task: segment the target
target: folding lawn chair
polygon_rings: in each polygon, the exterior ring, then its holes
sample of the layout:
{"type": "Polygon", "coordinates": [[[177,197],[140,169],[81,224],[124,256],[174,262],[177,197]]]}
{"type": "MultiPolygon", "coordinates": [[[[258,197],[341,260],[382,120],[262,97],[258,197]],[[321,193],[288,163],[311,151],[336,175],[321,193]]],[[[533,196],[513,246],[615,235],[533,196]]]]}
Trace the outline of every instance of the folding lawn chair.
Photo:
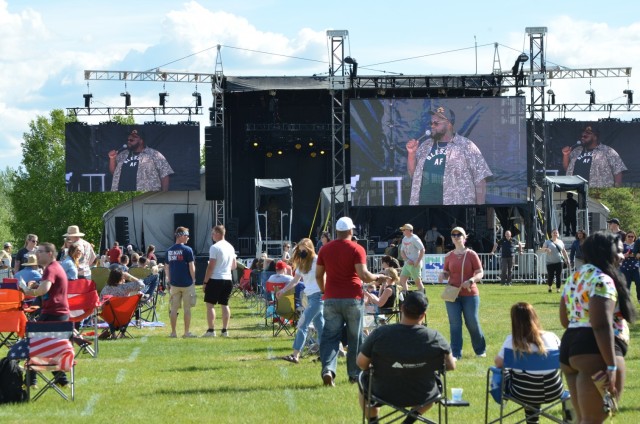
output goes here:
{"type": "Polygon", "coordinates": [[[159,275],[157,274],[153,275],[151,269],[147,268],[134,267],[129,269],[129,274],[144,281],[145,285],[145,291],[138,307],[138,315],[141,321],[152,322],[158,321],[156,309],[158,299],[159,275]]]}
{"type": "Polygon", "coordinates": [[[268,319],[271,317],[272,321],[276,319],[275,314],[275,293],[286,285],[286,283],[279,283],[266,281],[264,284],[264,294],[265,316],[265,326],[269,325],[268,324],[268,319]]]}
{"type": "MultiPolygon", "coordinates": [[[[539,405],[531,405],[515,397],[507,385],[507,377],[511,369],[521,370],[527,372],[559,369],[560,365],[559,358],[559,351],[555,350],[543,355],[536,353],[516,353],[511,349],[504,349],[504,368],[490,367],[487,372],[487,378],[485,408],[485,423],[502,423],[504,419],[522,410],[523,418],[516,423],[522,423],[526,421],[523,409],[527,408],[535,412],[532,416],[543,417],[560,424],[567,422],[551,413],[551,409],[565,402],[570,402],[570,397],[563,394],[562,385],[553,393],[548,393],[549,401],[539,405]],[[500,406],[500,414],[498,418],[489,421],[489,398],[490,394],[500,406]],[[517,405],[516,409],[507,412],[506,408],[508,400],[517,405]]],[[[540,375],[541,381],[544,376],[540,375]]]]}
{"type": "Polygon", "coordinates": [[[103,301],[100,317],[109,325],[108,333],[103,333],[109,336],[104,338],[110,338],[115,339],[128,337],[133,338],[127,330],[133,316],[137,308],[142,295],[137,293],[136,295],[125,297],[120,297],[114,296],[107,298],[103,301]]]}
{"type": "Polygon", "coordinates": [[[73,346],[71,342],[74,330],[74,322],[68,321],[64,322],[28,322],[26,326],[26,334],[28,342],[28,358],[25,363],[26,377],[27,382],[31,381],[32,373],[36,373],[46,384],[31,398],[31,387],[27,383],[27,395],[29,399],[34,401],[41,397],[47,390],[52,389],[66,400],[75,400],[75,358],[73,346]],[[46,376],[45,371],[70,373],[69,383],[71,391],[70,397],[57,384],[56,377],[50,378],[46,376]]]}
{"type": "Polygon", "coordinates": [[[274,318],[272,321],[272,332],[274,337],[279,335],[283,330],[290,336],[294,336],[296,329],[296,324],[299,318],[299,313],[296,308],[295,303],[295,288],[293,288],[281,294],[280,298],[275,298],[274,313],[274,318]]]}
{"type": "Polygon", "coordinates": [[[100,267],[92,267],[91,270],[91,279],[95,282],[96,290],[99,294],[106,285],[110,272],[110,268],[100,267]]]}
{"type": "Polygon", "coordinates": [[[99,297],[93,280],[81,279],[68,281],[67,293],[70,312],[69,321],[75,323],[75,332],[73,340],[79,347],[76,356],[82,353],[87,353],[96,358],[98,354],[98,338],[97,315],[97,309],[100,305],[99,297]],[[88,319],[88,326],[93,326],[93,340],[82,337],[82,332],[84,328],[83,323],[87,322],[88,319]]]}
{"type": "Polygon", "coordinates": [[[24,337],[25,333],[25,328],[27,321],[27,317],[23,309],[24,295],[21,291],[12,289],[0,289],[0,347],[5,346],[9,347],[15,343],[18,339],[24,337]]]}

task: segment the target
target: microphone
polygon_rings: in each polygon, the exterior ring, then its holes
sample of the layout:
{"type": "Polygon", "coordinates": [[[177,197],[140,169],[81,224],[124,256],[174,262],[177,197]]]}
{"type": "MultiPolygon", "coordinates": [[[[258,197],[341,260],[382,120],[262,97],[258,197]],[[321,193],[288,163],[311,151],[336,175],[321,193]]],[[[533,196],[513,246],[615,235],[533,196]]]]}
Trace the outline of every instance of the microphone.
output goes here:
{"type": "Polygon", "coordinates": [[[572,151],[576,148],[582,146],[582,142],[583,141],[579,140],[572,146],[571,147],[571,151],[572,151]]]}
{"type": "Polygon", "coordinates": [[[118,153],[122,152],[128,148],[127,144],[123,144],[117,151],[117,153],[118,153]]]}
{"type": "Polygon", "coordinates": [[[431,136],[431,132],[428,128],[425,132],[426,133],[417,140],[418,142],[422,140],[431,136]]]}

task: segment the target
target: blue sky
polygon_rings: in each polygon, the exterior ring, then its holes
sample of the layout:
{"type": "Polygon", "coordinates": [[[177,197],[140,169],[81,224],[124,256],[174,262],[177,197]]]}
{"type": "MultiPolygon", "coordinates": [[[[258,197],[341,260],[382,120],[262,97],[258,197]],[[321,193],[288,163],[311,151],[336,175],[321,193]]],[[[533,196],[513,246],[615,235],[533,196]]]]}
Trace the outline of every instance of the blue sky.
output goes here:
{"type": "MultiPolygon", "coordinates": [[[[21,159],[20,144],[31,120],[54,109],[84,106],[82,94],[92,92],[95,107],[121,106],[124,100],[118,95],[125,90],[124,82],[102,81],[84,81],[83,69],[140,71],[157,68],[170,71],[214,73],[217,43],[222,45],[222,61],[225,75],[308,75],[325,73],[328,68],[327,29],[348,29],[347,54],[359,60],[360,74],[378,75],[391,71],[408,75],[472,74],[477,73],[490,73],[493,67],[495,42],[499,43],[498,51],[503,71],[509,69],[520,51],[529,51],[529,40],[524,32],[527,26],[548,26],[546,41],[547,63],[576,68],[629,66],[634,68],[631,78],[551,80],[558,103],[586,103],[588,97],[583,91],[593,87],[599,103],[624,103],[623,89],[640,89],[640,3],[628,1],[615,4],[592,1],[539,1],[534,4],[481,3],[463,0],[449,3],[406,0],[401,2],[327,0],[319,2],[261,0],[219,1],[112,0],[108,2],[91,2],[76,0],[0,0],[0,169],[19,166],[21,159]]],[[[133,106],[155,106],[160,91],[169,91],[169,106],[193,105],[192,91],[202,92],[205,107],[211,103],[210,86],[186,84],[128,83],[125,89],[131,93],[133,106]]],[[[580,120],[607,116],[600,114],[579,113],[573,116],[580,120]]],[[[638,117],[638,113],[613,113],[624,120],[638,117]]],[[[89,117],[82,119],[95,124],[105,118],[89,117]]],[[[186,118],[176,117],[165,120],[172,122],[186,118]]],[[[137,117],[141,123],[150,117],[137,117]]]]}

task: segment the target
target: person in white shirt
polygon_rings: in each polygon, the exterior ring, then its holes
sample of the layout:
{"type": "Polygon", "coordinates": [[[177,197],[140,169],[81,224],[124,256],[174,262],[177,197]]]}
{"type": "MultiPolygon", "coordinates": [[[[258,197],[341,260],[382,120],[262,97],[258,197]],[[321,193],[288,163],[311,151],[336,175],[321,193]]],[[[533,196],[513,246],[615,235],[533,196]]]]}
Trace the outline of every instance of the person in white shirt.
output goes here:
{"type": "Polygon", "coordinates": [[[400,277],[400,285],[406,292],[407,288],[407,281],[410,277],[415,282],[417,289],[424,290],[421,276],[423,265],[423,258],[425,253],[425,249],[423,244],[419,237],[413,233],[413,226],[410,224],[404,224],[400,229],[404,235],[400,249],[401,258],[404,262],[400,277]]]}

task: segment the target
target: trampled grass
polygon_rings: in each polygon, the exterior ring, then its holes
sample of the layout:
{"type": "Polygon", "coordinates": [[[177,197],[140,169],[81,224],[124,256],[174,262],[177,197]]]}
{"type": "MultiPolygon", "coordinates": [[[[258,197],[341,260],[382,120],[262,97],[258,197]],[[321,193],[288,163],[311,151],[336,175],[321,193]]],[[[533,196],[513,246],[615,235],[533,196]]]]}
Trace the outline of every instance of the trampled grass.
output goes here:
{"type": "MultiPolygon", "coordinates": [[[[231,338],[169,339],[169,328],[131,329],[133,339],[100,342],[99,358],[80,356],[76,370],[76,402],[65,402],[51,391],[35,403],[0,406],[0,423],[119,423],[144,422],[177,424],[193,422],[240,423],[270,423],[293,422],[316,423],[360,423],[361,413],[357,403],[357,388],[347,382],[344,359],[340,359],[336,388],[324,388],[320,376],[320,364],[307,357],[298,365],[276,359],[290,352],[292,339],[284,334],[274,338],[269,327],[265,329],[264,320],[250,304],[239,296],[232,299],[231,338]]],[[[488,358],[473,358],[468,334],[464,334],[465,356],[458,364],[458,369],[448,374],[448,387],[463,387],[465,399],[472,404],[466,408],[450,408],[451,423],[484,423],[485,381],[486,371],[510,329],[509,308],[516,301],[527,301],[534,304],[547,330],[562,334],[558,318],[559,295],[547,293],[546,286],[522,285],[505,287],[484,284],[481,288],[481,321],[488,343],[488,358]]],[[[619,422],[640,422],[640,390],[637,376],[640,369],[637,341],[638,329],[634,328],[627,360],[628,372],[621,413],[614,419],[619,422]]],[[[442,288],[430,286],[426,289],[431,302],[428,314],[428,325],[439,330],[448,338],[448,324],[443,301],[438,297],[442,288]]],[[[203,305],[200,301],[193,311],[192,329],[199,336],[207,329],[203,305]]],[[[159,306],[161,320],[168,324],[167,300],[159,306]]],[[[490,403],[491,411],[497,413],[497,404],[490,403]]],[[[437,417],[434,409],[427,415],[437,417]]]]}

